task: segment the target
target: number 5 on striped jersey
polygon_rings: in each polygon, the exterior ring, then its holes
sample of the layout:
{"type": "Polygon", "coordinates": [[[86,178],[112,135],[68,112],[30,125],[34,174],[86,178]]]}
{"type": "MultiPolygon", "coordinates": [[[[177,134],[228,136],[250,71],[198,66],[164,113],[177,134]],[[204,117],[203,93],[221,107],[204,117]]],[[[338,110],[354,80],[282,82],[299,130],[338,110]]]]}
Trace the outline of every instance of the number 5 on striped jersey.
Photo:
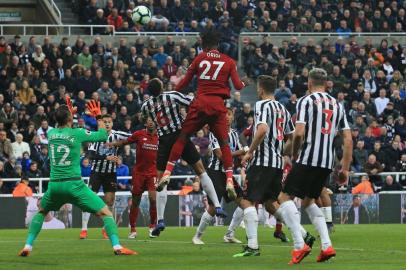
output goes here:
{"type": "Polygon", "coordinates": [[[277,140],[282,141],[284,138],[284,132],[283,128],[284,118],[277,118],[276,122],[277,128],[277,140]]]}

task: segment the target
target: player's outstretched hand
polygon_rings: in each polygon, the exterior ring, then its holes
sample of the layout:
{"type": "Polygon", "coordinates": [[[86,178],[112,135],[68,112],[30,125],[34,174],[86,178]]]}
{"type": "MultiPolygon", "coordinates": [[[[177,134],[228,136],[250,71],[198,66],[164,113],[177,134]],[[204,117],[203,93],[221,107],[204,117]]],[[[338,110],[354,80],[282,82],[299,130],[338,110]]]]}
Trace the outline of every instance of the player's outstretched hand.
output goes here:
{"type": "Polygon", "coordinates": [[[65,96],[66,101],[66,105],[67,105],[70,112],[72,116],[77,113],[77,107],[73,107],[70,96],[67,93],[65,96]]]}
{"type": "Polygon", "coordinates": [[[96,117],[100,116],[101,115],[101,111],[100,102],[97,102],[93,100],[89,100],[86,105],[88,110],[89,110],[91,116],[96,117]]]}
{"type": "Polygon", "coordinates": [[[342,185],[346,185],[348,182],[349,175],[349,171],[345,170],[340,170],[338,174],[338,184],[342,185]]]}

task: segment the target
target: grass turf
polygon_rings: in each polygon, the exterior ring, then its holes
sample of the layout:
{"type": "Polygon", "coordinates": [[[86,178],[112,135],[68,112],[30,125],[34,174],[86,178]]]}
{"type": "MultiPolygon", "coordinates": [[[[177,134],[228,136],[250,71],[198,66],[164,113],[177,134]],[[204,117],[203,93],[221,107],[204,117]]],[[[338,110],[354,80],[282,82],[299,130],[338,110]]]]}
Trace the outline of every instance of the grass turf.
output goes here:
{"type": "MultiPolygon", "coordinates": [[[[233,254],[242,250],[240,245],[222,243],[222,239],[226,227],[209,227],[203,239],[207,245],[201,246],[195,246],[191,244],[191,239],[196,228],[179,228],[175,227],[167,228],[158,239],[148,239],[146,228],[138,229],[138,239],[129,241],[126,237],[128,232],[126,229],[120,229],[122,244],[139,252],[139,256],[114,256],[108,240],[102,240],[100,229],[91,229],[87,240],[78,240],[80,229],[54,230],[46,230],[41,232],[35,244],[34,252],[27,258],[16,257],[17,253],[23,246],[27,230],[0,230],[0,269],[14,270],[33,269],[89,269],[93,270],[106,269],[206,269],[242,269],[246,270],[257,269],[326,269],[330,270],[371,269],[406,269],[406,234],[405,225],[338,225],[332,237],[337,253],[337,257],[327,263],[315,263],[319,250],[319,241],[315,245],[313,251],[299,266],[287,266],[290,257],[291,243],[285,244],[280,242],[271,235],[273,231],[268,228],[260,227],[259,234],[261,257],[232,258],[233,254]]],[[[237,238],[245,239],[243,229],[238,229],[237,238]]],[[[311,233],[315,234],[313,228],[308,227],[311,233]]]]}

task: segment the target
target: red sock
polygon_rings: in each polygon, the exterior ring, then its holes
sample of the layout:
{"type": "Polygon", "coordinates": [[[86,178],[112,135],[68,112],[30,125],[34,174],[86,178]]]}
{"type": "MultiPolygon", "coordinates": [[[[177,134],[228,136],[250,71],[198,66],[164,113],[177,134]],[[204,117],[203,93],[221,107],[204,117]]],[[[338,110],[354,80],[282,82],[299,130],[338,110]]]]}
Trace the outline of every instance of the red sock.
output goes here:
{"type": "MultiPolygon", "coordinates": [[[[231,152],[230,148],[228,144],[221,146],[222,158],[224,168],[226,172],[231,170],[231,174],[232,174],[233,166],[233,161],[231,152]]],[[[231,176],[232,178],[232,175],[231,176]]],[[[228,179],[228,176],[227,177],[228,179]]]]}
{"type": "Polygon", "coordinates": [[[135,228],[136,226],[136,222],[138,215],[139,211],[139,207],[135,207],[133,204],[130,209],[129,219],[130,221],[130,226],[131,228],[135,228]]]}
{"type": "Polygon", "coordinates": [[[282,231],[282,223],[277,222],[276,224],[275,231],[276,232],[278,233],[282,231]]]}
{"type": "Polygon", "coordinates": [[[168,160],[168,162],[166,167],[166,171],[168,171],[172,172],[174,165],[173,165],[181,156],[183,152],[186,142],[184,139],[180,138],[179,137],[173,146],[168,160]],[[173,164],[170,164],[171,163],[173,164]]]}
{"type": "Polygon", "coordinates": [[[149,210],[150,216],[150,224],[154,226],[156,225],[157,221],[157,216],[156,201],[151,202],[150,200],[150,206],[149,210]]]}

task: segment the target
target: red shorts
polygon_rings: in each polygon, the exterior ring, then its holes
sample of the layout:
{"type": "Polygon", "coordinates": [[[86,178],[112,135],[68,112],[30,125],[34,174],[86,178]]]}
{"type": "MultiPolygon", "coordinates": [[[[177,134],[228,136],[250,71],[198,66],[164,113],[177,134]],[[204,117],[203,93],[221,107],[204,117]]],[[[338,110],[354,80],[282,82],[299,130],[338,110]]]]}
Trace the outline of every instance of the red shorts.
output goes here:
{"type": "Polygon", "coordinates": [[[137,196],[141,195],[145,191],[155,191],[156,189],[155,182],[156,184],[156,176],[138,174],[133,172],[132,181],[132,194],[137,196]]]}
{"type": "Polygon", "coordinates": [[[182,132],[183,132],[190,136],[194,134],[197,131],[203,128],[207,123],[209,126],[211,131],[215,136],[218,139],[228,140],[227,124],[226,119],[227,109],[224,103],[223,98],[214,96],[198,96],[189,107],[189,110],[186,118],[182,125],[182,132]]]}

